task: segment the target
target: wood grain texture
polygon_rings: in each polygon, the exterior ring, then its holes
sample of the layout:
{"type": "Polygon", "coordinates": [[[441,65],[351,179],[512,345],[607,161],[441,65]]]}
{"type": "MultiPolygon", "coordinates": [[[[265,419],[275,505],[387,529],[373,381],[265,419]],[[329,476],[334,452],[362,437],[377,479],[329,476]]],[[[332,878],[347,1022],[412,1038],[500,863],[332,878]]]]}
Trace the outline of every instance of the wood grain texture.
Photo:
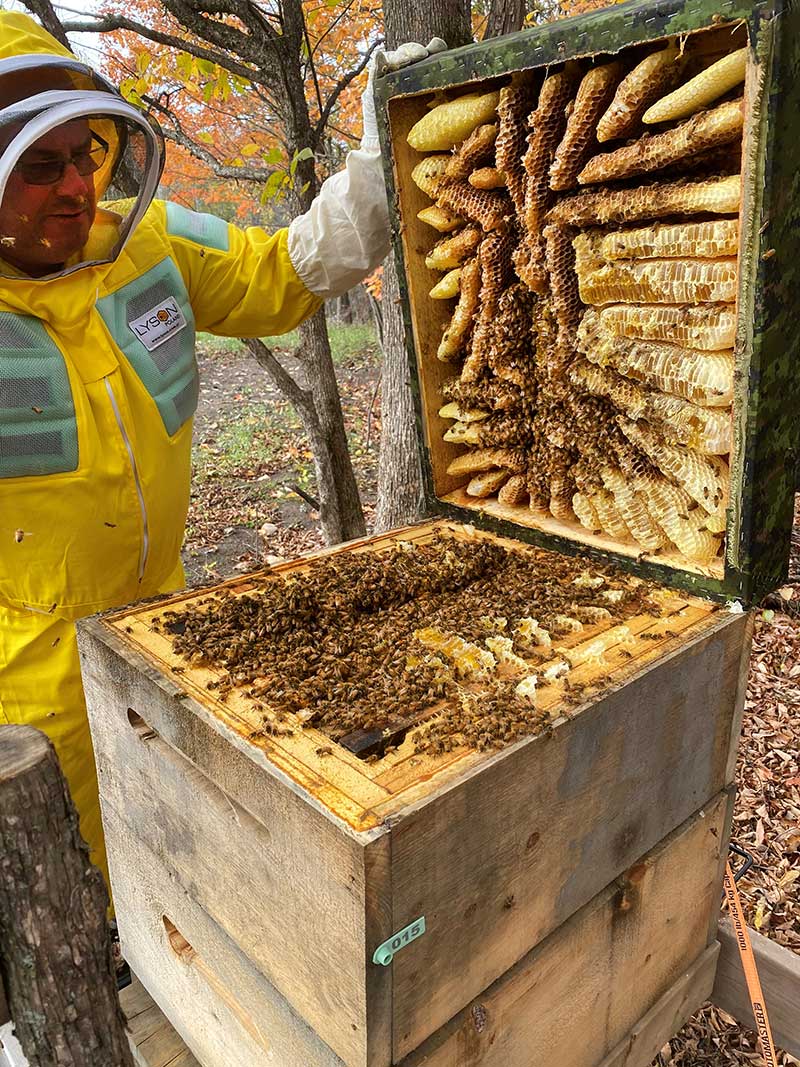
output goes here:
{"type": "MultiPolygon", "coordinates": [[[[595,1067],[611,1051],[601,1067],[646,1067],[656,1050],[709,995],[718,945],[706,946],[706,913],[719,905],[718,862],[729,795],[722,795],[689,820],[589,903],[402,1063],[402,1067],[545,1067],[595,1067]]],[[[196,904],[180,892],[167,868],[118,827],[131,849],[120,892],[127,921],[123,934],[126,951],[167,1015],[184,1034],[203,1067],[280,1063],[282,1067],[342,1067],[342,1062],[321,1043],[196,904]],[[180,927],[216,977],[211,984],[191,965],[187,967],[168,945],[162,915],[167,900],[180,927]],[[257,1022],[263,1038],[255,1043],[243,1022],[244,1013],[257,1022]],[[220,996],[220,986],[238,990],[238,996],[220,996]]],[[[131,1027],[143,1067],[157,1066],[147,1055],[160,1047],[174,1049],[161,1034],[160,1012],[147,1005],[147,994],[129,993],[133,1006],[131,1027]]],[[[388,1067],[389,1059],[369,1059],[369,1067],[388,1067]]],[[[165,1061],[159,1067],[184,1067],[183,1061],[165,1061]]]]}
{"type": "MultiPolygon", "coordinates": [[[[750,936],[775,1043],[777,1047],[796,1057],[800,1057],[800,955],[770,940],[753,929],[749,929],[750,936]]],[[[720,923],[719,934],[721,949],[719,964],[711,998],[714,1003],[749,1028],[754,1028],[754,1020],[739,953],[730,921],[726,916],[720,923]]]]}
{"type": "MultiPolygon", "coordinates": [[[[359,844],[256,765],[245,760],[201,720],[121,660],[104,644],[91,651],[84,681],[100,775],[104,825],[114,816],[173,872],[180,883],[234,941],[305,1020],[348,1062],[365,1062],[367,1053],[365,857],[369,836],[359,844]],[[144,710],[147,730],[136,729],[129,720],[128,708],[144,710]],[[192,754],[193,763],[161,736],[161,731],[173,740],[181,730],[182,751],[192,754]]],[[[118,873],[125,862],[118,839],[106,830],[112,869],[118,873]]],[[[111,882],[116,898],[116,872],[111,882]]],[[[380,885],[369,889],[379,896],[380,885]]]]}
{"type": "MultiPolygon", "coordinates": [[[[631,1033],[641,1019],[707,950],[707,914],[719,903],[718,862],[728,794],[716,798],[607,887],[403,1061],[404,1067],[548,1067],[593,1067],[631,1033]]],[[[699,995],[690,1010],[703,1003],[699,995]]]]}
{"type": "Polygon", "coordinates": [[[394,1053],[397,1060],[408,1054],[635,860],[724,787],[746,617],[730,616],[641,674],[622,689],[583,709],[550,736],[543,736],[500,753],[398,820],[392,831],[392,898],[395,930],[424,913],[429,931],[394,960],[394,1053]]]}
{"type": "Polygon", "coordinates": [[[133,1067],[116,994],[116,980],[107,921],[108,895],[103,877],[88,859],[88,847],[79,833],[78,817],[51,741],[33,726],[7,724],[0,727],[0,954],[9,1012],[14,1021],[16,1037],[31,1065],[70,1067],[133,1067]]]}
{"type": "Polygon", "coordinates": [[[715,941],[637,1023],[630,1033],[598,1067],[648,1067],[664,1044],[680,1030],[684,1024],[708,998],[713,982],[719,954],[719,944],[715,941]]]}
{"type": "MultiPolygon", "coordinates": [[[[143,846],[134,833],[112,813],[107,822],[108,832],[120,846],[110,857],[124,953],[131,967],[202,1067],[258,1067],[262,1064],[275,1064],[284,1067],[343,1067],[343,1063],[214,922],[159,857],[143,846]],[[177,952],[171,945],[164,918],[182,933],[203,965],[177,952]]],[[[364,1058],[357,1062],[368,1067],[364,1058]]]]}

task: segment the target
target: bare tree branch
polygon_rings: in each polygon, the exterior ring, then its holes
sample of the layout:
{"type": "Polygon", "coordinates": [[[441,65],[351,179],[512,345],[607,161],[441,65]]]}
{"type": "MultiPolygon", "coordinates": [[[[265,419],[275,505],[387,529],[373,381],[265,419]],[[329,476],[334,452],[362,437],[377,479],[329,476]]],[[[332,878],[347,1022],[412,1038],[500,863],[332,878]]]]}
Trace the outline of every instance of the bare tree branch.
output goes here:
{"type": "Polygon", "coordinates": [[[56,14],[50,0],[26,0],[25,5],[28,9],[39,18],[44,28],[62,44],[72,52],[72,48],[60,19],[56,14]]]}
{"type": "Polygon", "coordinates": [[[109,33],[119,29],[131,31],[138,36],[209,61],[239,76],[252,81],[267,81],[259,71],[236,61],[230,55],[208,49],[189,40],[143,26],[124,16],[118,15],[110,15],[86,20],[75,20],[63,23],[67,32],[109,33]]]}
{"type": "Polygon", "coordinates": [[[143,101],[163,118],[168,119],[171,125],[166,128],[162,122],[162,129],[165,138],[182,147],[193,156],[207,165],[218,178],[252,181],[262,183],[267,180],[272,170],[262,167],[251,167],[243,165],[231,166],[220,163],[209,149],[205,148],[184,132],[175,114],[152,97],[142,96],[143,101]]]}
{"type": "Polygon", "coordinates": [[[357,66],[340,80],[332,90],[325,105],[322,109],[315,127],[315,135],[318,141],[323,135],[324,130],[328,123],[333,109],[340,95],[363,71],[368,65],[372,55],[377,47],[384,42],[378,40],[371,45],[367,52],[357,66]]]}
{"type": "Polygon", "coordinates": [[[263,341],[257,338],[243,339],[251,353],[262,368],[266,370],[273,383],[280,391],[298,410],[302,410],[307,413],[319,424],[314,405],[311,391],[303,389],[280,363],[272,350],[265,345],[263,341]]]}

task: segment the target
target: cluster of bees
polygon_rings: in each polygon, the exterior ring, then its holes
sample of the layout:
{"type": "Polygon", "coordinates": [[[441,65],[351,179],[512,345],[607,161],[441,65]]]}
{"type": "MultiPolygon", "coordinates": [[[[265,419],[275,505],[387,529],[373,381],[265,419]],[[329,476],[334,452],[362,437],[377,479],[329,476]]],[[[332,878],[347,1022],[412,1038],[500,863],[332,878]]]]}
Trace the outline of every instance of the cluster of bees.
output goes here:
{"type": "Polygon", "coordinates": [[[429,296],[456,302],[435,354],[456,372],[444,384],[440,415],[450,422],[443,439],[466,447],[446,469],[476,501],[496,496],[501,504],[548,512],[558,520],[637,545],[647,553],[669,552],[706,566],[721,554],[729,493],[741,164],[747,48],[736,48],[719,58],[706,58],[691,34],[686,40],[654,44],[648,54],[624,52],[612,62],[566,62],[561,69],[516,73],[500,90],[467,93],[435,104],[408,133],[409,145],[424,155],[411,176],[432,201],[417,217],[442,235],[426,255],[426,266],[442,274],[429,296]]]}
{"type": "MultiPolygon", "coordinates": [[[[428,542],[400,542],[388,552],[346,552],[315,562],[302,572],[268,576],[252,591],[234,596],[221,590],[178,613],[168,609],[153,622],[189,664],[215,667],[219,674],[209,686],[223,702],[234,689],[248,697],[262,714],[264,735],[286,734],[312,726],[339,743],[358,732],[378,733],[391,747],[413,729],[417,751],[440,753],[462,744],[485,750],[546,729],[552,720],[536,704],[536,688],[550,684],[567,685],[570,668],[603,655],[608,648],[631,641],[625,620],[643,613],[659,616],[663,609],[658,588],[610,568],[532,548],[509,549],[492,540],[438,535],[428,542]],[[574,637],[569,648],[559,643],[564,634],[574,637]]],[[[566,704],[579,695],[566,693],[566,704]]]]}

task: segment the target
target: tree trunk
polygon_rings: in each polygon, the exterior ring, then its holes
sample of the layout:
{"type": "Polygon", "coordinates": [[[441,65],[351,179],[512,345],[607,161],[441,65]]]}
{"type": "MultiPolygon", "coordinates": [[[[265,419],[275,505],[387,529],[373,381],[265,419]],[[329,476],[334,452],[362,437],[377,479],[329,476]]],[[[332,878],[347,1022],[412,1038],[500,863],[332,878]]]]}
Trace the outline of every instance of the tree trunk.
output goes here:
{"type": "Polygon", "coordinates": [[[350,292],[346,292],[339,297],[337,311],[337,319],[342,324],[352,324],[353,320],[353,311],[350,292]]]}
{"type": "Polygon", "coordinates": [[[116,979],[106,917],[108,898],[101,873],[89,863],[88,848],[79,835],[77,817],[52,746],[45,735],[31,727],[8,725],[0,727],[0,967],[16,1034],[31,1067],[134,1067],[117,996],[116,979]]]}
{"type": "Polygon", "coordinates": [[[374,532],[382,532],[414,522],[423,512],[422,472],[415,409],[410,385],[404,326],[399,303],[398,279],[393,257],[389,256],[384,265],[383,292],[381,301],[383,358],[381,388],[381,429],[378,476],[378,494],[374,532]]]}
{"type": "Polygon", "coordinates": [[[301,348],[316,412],[325,446],[321,456],[313,449],[321,507],[321,519],[326,542],[332,544],[362,536],[367,532],[358,490],[350,457],[339,390],[334,370],[324,310],[320,309],[315,315],[300,326],[301,348]]]}
{"type": "MultiPolygon", "coordinates": [[[[381,434],[375,531],[379,532],[413,522],[420,516],[422,504],[422,479],[413,398],[410,388],[404,330],[394,258],[391,254],[384,263],[383,295],[381,303],[383,316],[384,349],[381,395],[381,434]]],[[[424,4],[410,4],[402,0],[385,0],[383,7],[387,47],[392,48],[405,41],[427,42],[432,36],[440,36],[453,48],[471,41],[470,0],[437,0],[424,4]]]]}
{"type": "Polygon", "coordinates": [[[526,0],[492,0],[487,22],[487,25],[483,40],[517,31],[523,26],[527,5],[526,0]]]}

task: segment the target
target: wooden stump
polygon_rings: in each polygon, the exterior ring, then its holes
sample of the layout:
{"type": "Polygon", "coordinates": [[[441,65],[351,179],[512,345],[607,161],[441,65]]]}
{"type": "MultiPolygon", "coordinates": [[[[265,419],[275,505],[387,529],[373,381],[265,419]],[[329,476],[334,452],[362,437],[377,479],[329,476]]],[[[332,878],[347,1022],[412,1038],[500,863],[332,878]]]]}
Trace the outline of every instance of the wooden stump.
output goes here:
{"type": "Polygon", "coordinates": [[[88,849],[78,831],[78,820],[53,747],[45,735],[30,726],[0,726],[0,968],[16,1033],[31,1067],[134,1067],[118,1001],[107,919],[108,897],[101,873],[89,862],[88,849]]]}

